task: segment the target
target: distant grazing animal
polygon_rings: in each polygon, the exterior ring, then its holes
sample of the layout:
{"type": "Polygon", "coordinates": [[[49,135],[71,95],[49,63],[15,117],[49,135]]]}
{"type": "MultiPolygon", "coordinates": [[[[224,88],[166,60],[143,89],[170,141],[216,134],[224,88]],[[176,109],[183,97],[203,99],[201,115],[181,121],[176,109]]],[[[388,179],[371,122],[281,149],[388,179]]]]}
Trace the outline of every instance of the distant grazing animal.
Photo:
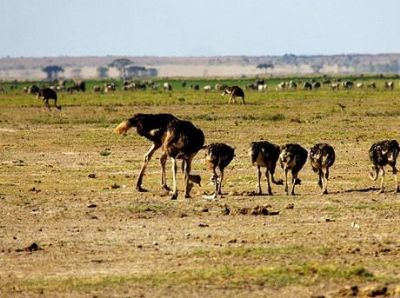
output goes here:
{"type": "Polygon", "coordinates": [[[133,82],[129,82],[128,84],[124,84],[122,87],[122,90],[126,91],[129,90],[136,90],[136,84],[133,82]]]}
{"type": "Polygon", "coordinates": [[[284,81],[283,81],[279,83],[276,88],[277,91],[285,90],[288,86],[288,83],[284,81]]]}
{"type": "Polygon", "coordinates": [[[374,181],[377,179],[379,174],[381,175],[381,181],[379,193],[382,193],[384,189],[383,187],[385,171],[384,173],[384,166],[388,165],[392,167],[392,171],[395,179],[395,192],[399,192],[399,187],[398,183],[396,163],[400,150],[399,143],[395,140],[385,140],[373,144],[369,151],[369,155],[370,159],[373,164],[372,168],[372,172],[370,174],[370,178],[374,181]]]}
{"type": "Polygon", "coordinates": [[[248,84],[245,86],[246,90],[258,90],[258,85],[255,83],[251,83],[249,84],[248,84]]]}
{"type": "MultiPolygon", "coordinates": [[[[168,124],[173,120],[178,119],[171,114],[146,114],[138,113],[131,118],[121,123],[115,128],[115,132],[119,134],[124,134],[131,128],[135,126],[138,134],[153,142],[153,144],[149,150],[144,156],[144,161],[139,174],[136,185],[136,190],[140,192],[148,191],[142,187],[142,181],[147,166],[154,152],[162,146],[168,124]]],[[[160,158],[162,173],[161,183],[163,190],[168,191],[169,189],[166,183],[165,166],[167,158],[165,155],[160,158]]]]}
{"type": "Polygon", "coordinates": [[[344,89],[348,89],[348,90],[353,88],[354,83],[351,81],[344,81],[342,82],[342,86],[344,89]]]}
{"type": "Polygon", "coordinates": [[[102,91],[101,87],[97,85],[94,85],[93,88],[93,92],[98,93],[102,91]]]}
{"type": "Polygon", "coordinates": [[[308,157],[308,153],[306,149],[297,144],[288,144],[281,146],[281,152],[279,158],[281,166],[284,171],[285,179],[285,192],[289,195],[288,180],[288,173],[290,169],[292,176],[291,195],[295,195],[294,189],[297,184],[301,185],[301,180],[298,178],[298,174],[304,165],[308,157]]]}
{"type": "Polygon", "coordinates": [[[172,91],[172,87],[170,83],[166,82],[163,84],[163,89],[166,91],[172,91]]]}
{"type": "Polygon", "coordinates": [[[190,85],[190,89],[192,89],[196,91],[198,91],[200,88],[201,87],[197,84],[193,85],[190,85]]]}
{"type": "Polygon", "coordinates": [[[334,164],[335,160],[335,153],[334,149],[331,145],[324,143],[320,143],[315,145],[310,149],[310,153],[309,155],[312,168],[314,172],[318,173],[318,185],[322,190],[322,194],[328,194],[327,187],[329,176],[329,168],[334,164]]]}
{"type": "Polygon", "coordinates": [[[37,96],[38,99],[42,98],[44,102],[46,107],[50,110],[49,100],[52,99],[54,100],[54,104],[57,109],[61,110],[61,106],[57,105],[57,92],[49,88],[42,88],[44,89],[39,89],[37,96]]]}
{"type": "Polygon", "coordinates": [[[303,89],[306,90],[312,90],[312,84],[309,82],[305,82],[303,85],[303,89]]]}
{"type": "Polygon", "coordinates": [[[259,84],[258,86],[258,90],[259,92],[263,92],[268,90],[268,88],[267,84],[259,84]]]}
{"type": "Polygon", "coordinates": [[[333,83],[331,85],[331,90],[339,90],[340,88],[340,84],[337,82],[333,83]]]}
{"type": "Polygon", "coordinates": [[[199,175],[191,175],[191,164],[194,157],[201,148],[202,150],[204,143],[204,135],[201,129],[194,126],[191,122],[175,119],[168,123],[167,129],[164,141],[162,145],[163,157],[165,158],[170,157],[172,161],[173,187],[171,200],[176,200],[178,196],[176,177],[177,166],[176,164],[178,159],[183,159],[182,166],[184,172],[185,188],[185,198],[190,198],[190,192],[194,183],[200,184],[201,179],[199,175]]]}
{"type": "Polygon", "coordinates": [[[116,84],[113,82],[109,83],[105,83],[104,86],[104,91],[105,93],[112,92],[116,90],[116,84]]]}
{"type": "Polygon", "coordinates": [[[394,82],[392,81],[385,81],[384,85],[385,87],[385,89],[389,90],[393,90],[394,88],[394,82]]]}
{"type": "Polygon", "coordinates": [[[368,83],[367,86],[366,84],[367,88],[373,89],[376,89],[376,83],[374,82],[370,82],[372,83],[368,83]]]}
{"type": "Polygon", "coordinates": [[[61,85],[58,85],[54,88],[56,88],[56,91],[61,91],[59,92],[65,91],[65,86],[61,85]]]}
{"type": "Polygon", "coordinates": [[[263,79],[256,79],[255,84],[258,85],[264,85],[265,84],[265,80],[263,79]]]}
{"type": "Polygon", "coordinates": [[[206,92],[208,92],[212,90],[212,89],[211,85],[207,85],[203,87],[203,90],[206,92]]]}
{"type": "Polygon", "coordinates": [[[315,90],[319,89],[321,87],[321,83],[319,82],[313,82],[312,85],[312,89],[315,90]]]}
{"type": "MultiPolygon", "coordinates": [[[[30,85],[32,86],[28,86],[26,90],[27,93],[30,94],[36,94],[38,93],[40,88],[36,85],[30,85]]],[[[25,89],[24,90],[25,92],[25,89]]]]}
{"type": "Polygon", "coordinates": [[[242,99],[242,103],[245,104],[245,95],[243,90],[238,86],[234,86],[230,87],[226,87],[223,92],[222,95],[223,97],[225,94],[229,94],[230,96],[228,103],[236,103],[236,97],[240,97],[242,99]]]}
{"type": "Polygon", "coordinates": [[[360,89],[362,89],[364,87],[364,83],[360,82],[356,84],[356,87],[360,89]]]}
{"type": "Polygon", "coordinates": [[[86,90],[86,82],[82,80],[81,80],[74,82],[75,89],[79,92],[85,92],[86,90]]]}
{"type": "Polygon", "coordinates": [[[258,180],[257,189],[258,194],[262,194],[261,183],[261,167],[266,168],[265,173],[266,178],[267,182],[267,190],[269,195],[272,195],[270,180],[275,184],[282,185],[284,181],[280,180],[276,181],[274,177],[275,170],[277,161],[279,157],[280,151],[279,146],[273,144],[267,141],[260,141],[256,142],[251,142],[250,149],[251,161],[253,165],[257,166],[257,176],[258,180]]]}
{"type": "Polygon", "coordinates": [[[327,85],[327,84],[331,84],[332,80],[331,82],[331,79],[324,79],[322,82],[322,84],[327,85]]]}
{"type": "Polygon", "coordinates": [[[215,185],[215,191],[213,195],[206,198],[215,199],[220,195],[222,198],[222,190],[221,192],[223,177],[224,179],[224,170],[229,164],[232,160],[234,156],[234,149],[228,145],[223,143],[213,143],[206,146],[205,147],[206,152],[205,157],[206,163],[209,169],[213,171],[213,175],[212,180],[215,185]]]}
{"type": "Polygon", "coordinates": [[[297,84],[292,80],[288,82],[290,83],[289,84],[288,88],[292,90],[296,90],[297,88],[297,84]]]}

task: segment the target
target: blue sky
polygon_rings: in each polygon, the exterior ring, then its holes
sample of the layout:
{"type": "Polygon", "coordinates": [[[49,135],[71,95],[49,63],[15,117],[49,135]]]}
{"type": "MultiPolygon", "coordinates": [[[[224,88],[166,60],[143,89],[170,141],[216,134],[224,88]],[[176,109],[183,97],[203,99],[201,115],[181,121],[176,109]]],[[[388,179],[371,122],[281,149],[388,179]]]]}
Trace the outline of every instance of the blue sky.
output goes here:
{"type": "Polygon", "coordinates": [[[251,0],[112,0],[0,0],[0,57],[33,57],[71,55],[75,56],[88,55],[96,56],[109,55],[118,55],[197,56],[232,55],[282,55],[288,53],[297,54],[390,53],[400,53],[400,0],[392,0],[251,0]]]}

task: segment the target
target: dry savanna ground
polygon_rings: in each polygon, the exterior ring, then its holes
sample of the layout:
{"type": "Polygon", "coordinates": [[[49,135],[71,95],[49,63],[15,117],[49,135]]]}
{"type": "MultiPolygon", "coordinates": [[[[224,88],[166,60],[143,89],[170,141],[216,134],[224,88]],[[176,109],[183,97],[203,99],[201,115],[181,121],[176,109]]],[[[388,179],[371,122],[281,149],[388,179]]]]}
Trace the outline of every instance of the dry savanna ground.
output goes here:
{"type": "MultiPolygon", "coordinates": [[[[383,295],[400,297],[400,194],[394,194],[394,179],[388,170],[386,177],[384,194],[376,194],[379,182],[368,179],[369,166],[368,150],[373,142],[387,138],[399,138],[400,91],[369,90],[331,91],[325,89],[314,92],[247,92],[247,105],[227,105],[219,93],[209,93],[180,90],[167,93],[162,91],[130,92],[118,91],[112,94],[60,94],[61,112],[55,109],[47,111],[39,100],[18,90],[0,96],[0,296],[60,296],[135,297],[172,296],[249,297],[253,296],[296,297],[376,296],[383,295]],[[180,195],[176,202],[160,195],[159,151],[155,154],[144,179],[144,185],[150,192],[136,193],[134,185],[144,154],[151,144],[131,131],[124,137],[113,133],[113,128],[120,122],[138,112],[149,113],[170,112],[181,118],[190,120],[205,131],[206,143],[224,142],[236,147],[236,158],[226,170],[222,198],[212,202],[202,197],[213,190],[204,161],[204,152],[198,152],[192,170],[203,177],[202,187],[194,187],[192,199],[184,200],[182,174],[178,174],[180,195]],[[328,195],[320,196],[316,178],[308,162],[300,173],[302,184],[296,188],[297,196],[285,196],[283,186],[273,185],[274,196],[256,196],[256,170],[250,163],[248,152],[249,142],[265,138],[277,144],[296,142],[309,149],[316,142],[328,142],[335,147],[337,160],[332,169],[328,195]]],[[[277,177],[282,179],[282,171],[278,166],[277,177]]],[[[171,182],[170,166],[168,162],[168,177],[171,182]]]]}

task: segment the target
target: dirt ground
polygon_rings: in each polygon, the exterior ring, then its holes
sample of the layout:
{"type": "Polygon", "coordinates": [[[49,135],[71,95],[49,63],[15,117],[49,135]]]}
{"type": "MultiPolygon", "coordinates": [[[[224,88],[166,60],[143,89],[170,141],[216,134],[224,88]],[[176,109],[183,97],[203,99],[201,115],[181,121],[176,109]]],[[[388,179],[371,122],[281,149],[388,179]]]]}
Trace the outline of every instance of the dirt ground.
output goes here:
{"type": "MultiPolygon", "coordinates": [[[[228,106],[224,104],[170,104],[150,105],[146,104],[94,106],[73,104],[64,106],[62,112],[45,110],[42,106],[9,104],[0,107],[0,296],[135,297],[171,296],[176,297],[328,297],[377,296],[400,297],[400,195],[394,193],[394,178],[387,170],[384,194],[376,194],[379,182],[368,179],[368,150],[372,142],[385,138],[398,138],[398,123],[400,108],[392,100],[398,93],[384,98],[362,97],[347,99],[335,98],[322,102],[319,93],[311,98],[265,100],[261,97],[248,105],[228,106]],[[134,185],[144,154],[151,144],[131,130],[126,137],[113,134],[113,127],[136,112],[152,113],[171,112],[184,119],[189,119],[204,131],[207,143],[218,141],[235,146],[236,158],[226,170],[223,198],[215,201],[205,200],[202,195],[212,193],[211,175],[204,164],[204,152],[198,152],[192,170],[202,176],[202,187],[193,188],[191,199],[184,199],[182,173],[178,174],[180,194],[176,202],[160,194],[160,172],[157,151],[144,177],[144,185],[150,192],[136,193],[134,185]],[[264,138],[278,144],[296,142],[308,149],[317,142],[328,142],[336,148],[337,160],[332,169],[328,195],[320,196],[316,177],[308,162],[300,173],[302,184],[296,187],[297,196],[286,196],[282,186],[273,185],[274,196],[254,195],[256,187],[256,170],[250,163],[248,152],[250,142],[264,138]]],[[[277,166],[277,177],[282,178],[282,170],[277,166]]],[[[168,182],[172,180],[168,162],[168,182]]]]}

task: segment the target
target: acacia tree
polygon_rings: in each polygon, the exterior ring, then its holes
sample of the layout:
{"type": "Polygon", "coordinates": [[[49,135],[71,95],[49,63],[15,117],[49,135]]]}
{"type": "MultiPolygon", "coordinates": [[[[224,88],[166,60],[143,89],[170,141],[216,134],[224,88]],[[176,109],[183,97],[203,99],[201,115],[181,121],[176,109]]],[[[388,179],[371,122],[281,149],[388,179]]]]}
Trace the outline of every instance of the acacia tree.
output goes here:
{"type": "Polygon", "coordinates": [[[114,67],[118,69],[122,78],[125,78],[125,67],[128,65],[134,64],[133,63],[130,59],[124,58],[119,58],[114,60],[107,66],[112,67],[114,67]]]}
{"type": "Polygon", "coordinates": [[[96,68],[98,75],[100,78],[104,78],[108,76],[108,69],[109,71],[108,67],[102,66],[100,66],[96,68]]]}
{"type": "Polygon", "coordinates": [[[64,72],[64,70],[61,66],[55,65],[50,65],[43,68],[42,67],[42,71],[46,73],[47,77],[46,79],[50,81],[57,79],[60,72],[64,72]]]}
{"type": "Polygon", "coordinates": [[[318,63],[317,63],[310,65],[310,66],[314,73],[320,73],[320,71],[323,67],[323,65],[318,63]]]}
{"type": "Polygon", "coordinates": [[[264,69],[265,75],[268,71],[268,69],[271,69],[271,71],[274,67],[275,66],[271,63],[260,63],[262,64],[258,64],[256,68],[260,69],[264,69]]]}

